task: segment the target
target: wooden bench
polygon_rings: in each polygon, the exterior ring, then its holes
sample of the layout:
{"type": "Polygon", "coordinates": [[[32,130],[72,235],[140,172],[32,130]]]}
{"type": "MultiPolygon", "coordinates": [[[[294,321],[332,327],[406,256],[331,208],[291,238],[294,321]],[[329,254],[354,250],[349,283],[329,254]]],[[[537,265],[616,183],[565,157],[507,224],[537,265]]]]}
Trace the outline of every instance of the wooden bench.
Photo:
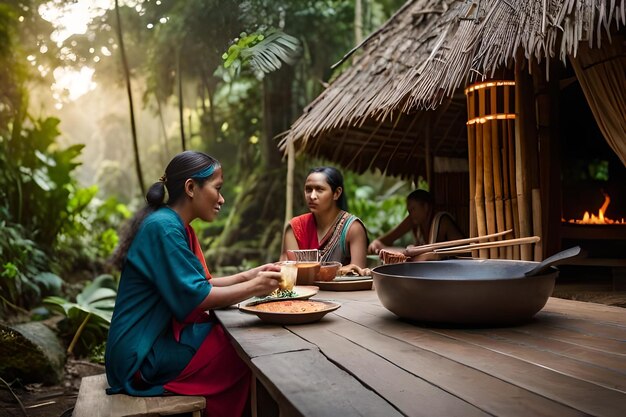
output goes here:
{"type": "Polygon", "coordinates": [[[101,374],[82,378],[77,400],[73,413],[73,417],[115,417],[148,416],[162,416],[186,413],[191,413],[193,417],[200,417],[206,405],[204,396],[192,396],[170,395],[154,397],[135,397],[122,394],[107,395],[105,391],[108,386],[105,374],[101,374]]]}

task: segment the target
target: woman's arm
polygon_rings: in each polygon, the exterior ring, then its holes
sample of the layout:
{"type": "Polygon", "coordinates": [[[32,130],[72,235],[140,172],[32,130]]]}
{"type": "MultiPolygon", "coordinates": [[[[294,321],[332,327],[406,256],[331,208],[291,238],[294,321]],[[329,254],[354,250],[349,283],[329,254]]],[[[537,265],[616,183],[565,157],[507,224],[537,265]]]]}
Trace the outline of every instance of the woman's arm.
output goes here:
{"type": "Polygon", "coordinates": [[[408,215],[403,221],[394,228],[385,234],[373,240],[369,246],[368,251],[372,253],[378,253],[379,250],[387,246],[391,246],[393,242],[412,230],[413,226],[412,221],[408,215]]]}
{"type": "Polygon", "coordinates": [[[239,302],[254,296],[262,296],[267,295],[278,288],[281,277],[280,272],[272,271],[261,271],[253,278],[244,282],[240,282],[233,285],[223,286],[214,286],[208,295],[198,307],[201,309],[206,310],[225,307],[239,302]]]}
{"type": "Polygon", "coordinates": [[[280,261],[288,260],[287,251],[290,250],[298,250],[299,248],[294,234],[291,226],[287,226],[283,238],[282,253],[280,257],[280,261]]]}
{"type": "Polygon", "coordinates": [[[446,215],[442,217],[440,226],[443,230],[444,241],[456,240],[465,238],[464,234],[463,234],[458,226],[450,216],[446,215]]]}
{"type": "Polygon", "coordinates": [[[272,271],[279,272],[281,267],[273,263],[269,263],[255,268],[232,275],[223,277],[216,277],[211,279],[211,284],[215,287],[221,287],[233,285],[247,281],[252,279],[257,276],[259,272],[266,271],[272,271]]]}
{"type": "Polygon", "coordinates": [[[367,245],[367,237],[365,229],[363,225],[360,221],[354,221],[348,230],[347,239],[347,243],[349,247],[349,251],[352,264],[356,265],[362,268],[366,267],[367,245]]]}

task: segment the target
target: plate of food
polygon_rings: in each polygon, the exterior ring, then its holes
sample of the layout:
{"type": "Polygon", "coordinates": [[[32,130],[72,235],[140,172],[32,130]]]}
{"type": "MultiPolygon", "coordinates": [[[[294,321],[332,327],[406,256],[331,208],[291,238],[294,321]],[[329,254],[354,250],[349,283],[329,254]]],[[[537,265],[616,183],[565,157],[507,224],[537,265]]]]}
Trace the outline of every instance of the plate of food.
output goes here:
{"type": "Polygon", "coordinates": [[[242,303],[245,306],[250,306],[273,301],[305,299],[308,299],[318,293],[319,289],[317,286],[294,286],[291,290],[285,289],[279,289],[264,297],[254,297],[242,303]]]}
{"type": "Polygon", "coordinates": [[[328,313],[340,308],[340,304],[335,302],[327,301],[303,299],[288,299],[290,300],[273,301],[265,302],[260,304],[239,306],[241,311],[257,315],[263,321],[276,324],[301,324],[310,323],[318,321],[328,313]]]}

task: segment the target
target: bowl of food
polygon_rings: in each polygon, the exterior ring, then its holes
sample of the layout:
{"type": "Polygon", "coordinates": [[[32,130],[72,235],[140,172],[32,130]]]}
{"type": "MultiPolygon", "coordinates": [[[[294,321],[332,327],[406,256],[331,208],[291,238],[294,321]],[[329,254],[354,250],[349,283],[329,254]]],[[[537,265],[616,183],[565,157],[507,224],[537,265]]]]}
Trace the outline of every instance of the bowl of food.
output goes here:
{"type": "Polygon", "coordinates": [[[343,265],[339,262],[335,261],[329,261],[325,262],[320,262],[320,269],[317,277],[317,281],[332,281],[338,274],[339,268],[343,265]]]}
{"type": "Polygon", "coordinates": [[[314,262],[307,261],[303,262],[296,262],[297,272],[296,285],[309,285],[313,284],[317,277],[320,271],[320,262],[314,262]]]}

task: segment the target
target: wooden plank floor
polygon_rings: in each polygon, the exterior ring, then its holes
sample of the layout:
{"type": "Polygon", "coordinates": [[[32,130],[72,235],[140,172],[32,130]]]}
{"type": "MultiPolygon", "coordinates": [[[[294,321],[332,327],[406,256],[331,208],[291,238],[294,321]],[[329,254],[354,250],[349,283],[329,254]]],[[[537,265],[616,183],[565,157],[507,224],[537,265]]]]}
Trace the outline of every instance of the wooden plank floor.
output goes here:
{"type": "Polygon", "coordinates": [[[583,415],[626,416],[626,309],[551,298],[543,310],[529,323],[515,327],[481,328],[429,327],[399,319],[381,306],[374,291],[352,292],[320,292],[315,298],[339,301],[343,306],[317,323],[282,327],[263,324],[254,316],[247,316],[232,310],[218,313],[235,344],[273,395],[292,405],[294,413],[305,415],[360,415],[386,415],[383,410],[406,416],[579,416],[583,415]],[[322,408],[322,399],[330,393],[338,407],[322,408]],[[313,382],[317,388],[311,392],[307,389],[300,379],[313,382]],[[340,400],[345,395],[363,398],[365,402],[340,400]],[[275,381],[290,380],[288,386],[277,387],[275,381]],[[332,390],[323,385],[331,383],[332,390]]]}

